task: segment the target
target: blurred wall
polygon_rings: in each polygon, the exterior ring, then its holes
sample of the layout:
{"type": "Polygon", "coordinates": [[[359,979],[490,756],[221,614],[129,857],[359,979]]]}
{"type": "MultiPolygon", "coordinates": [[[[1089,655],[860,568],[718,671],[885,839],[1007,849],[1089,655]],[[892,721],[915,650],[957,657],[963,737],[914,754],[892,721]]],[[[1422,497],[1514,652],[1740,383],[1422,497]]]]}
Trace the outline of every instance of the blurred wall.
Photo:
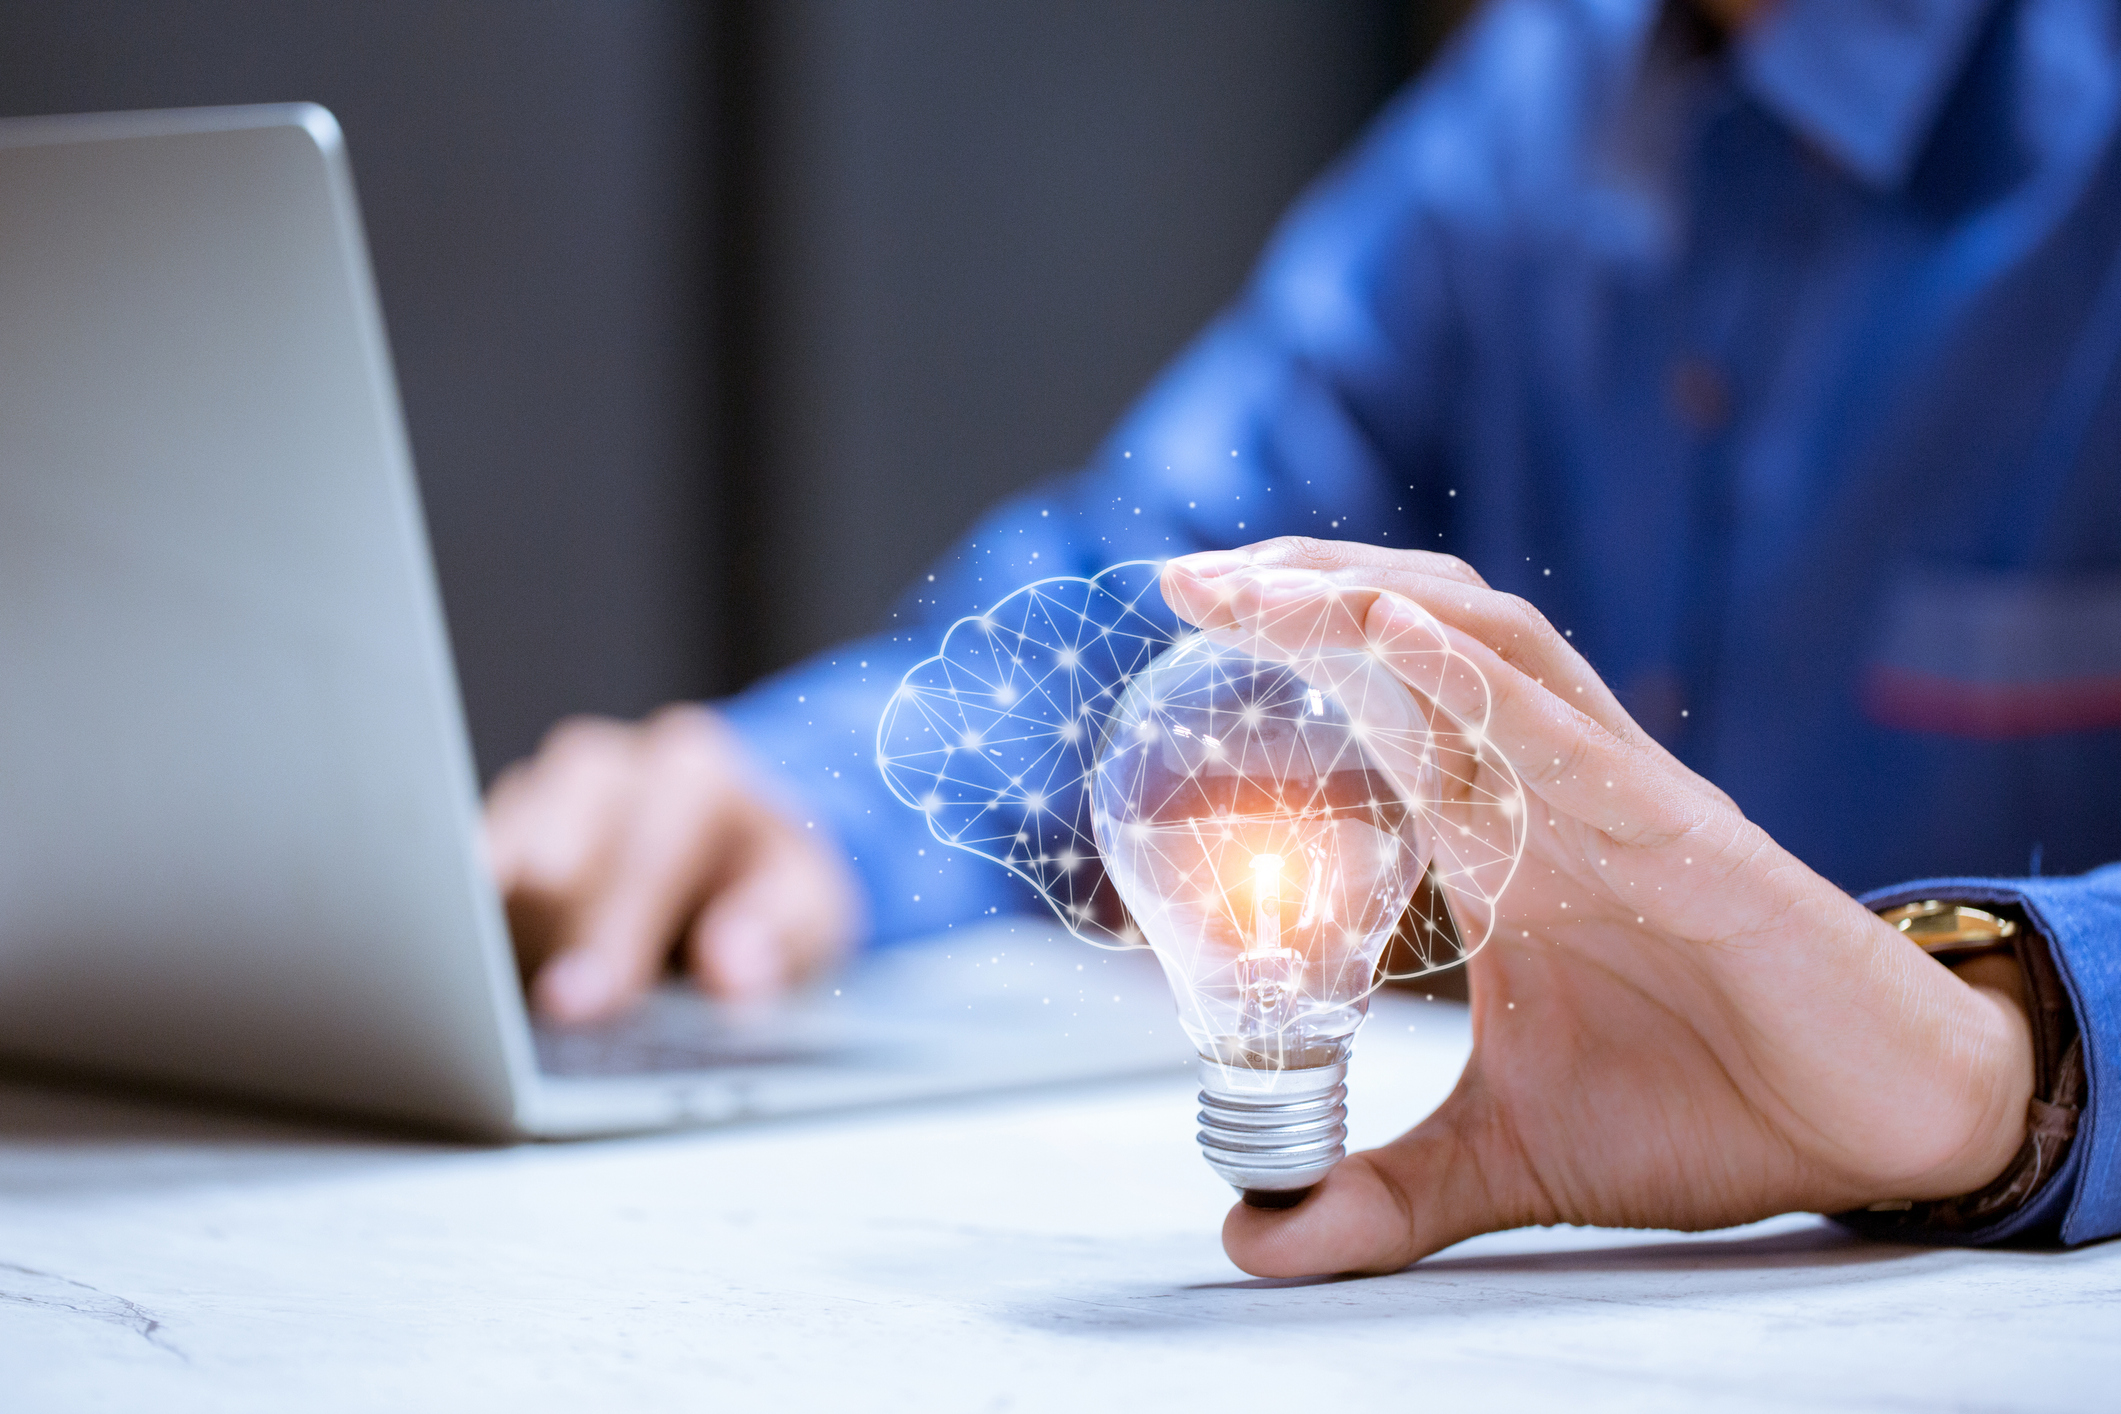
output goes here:
{"type": "Polygon", "coordinates": [[[723,47],[750,60],[728,83],[759,115],[731,189],[731,219],[751,224],[749,277],[732,291],[732,485],[756,537],[735,551],[739,615],[731,645],[746,676],[879,624],[888,601],[990,501],[1084,458],[1149,377],[1235,292],[1279,212],[1413,68],[1417,52],[1458,6],[1391,0],[1010,0],[774,0],[750,7],[752,28],[723,47]]]}
{"type": "Polygon", "coordinates": [[[1463,0],[379,0],[0,0],[0,114],[313,99],[339,114],[353,155],[480,764],[489,775],[570,710],[634,714],[668,698],[715,693],[879,620],[887,600],[991,499],[1082,458],[1143,383],[1235,290],[1279,211],[1409,71],[1463,0]]]}
{"type": "Polygon", "coordinates": [[[353,160],[479,760],[486,773],[531,748],[555,716],[583,709],[628,713],[727,685],[713,605],[719,547],[712,524],[708,179],[712,171],[707,25],[681,0],[0,0],[0,112],[14,114],[299,100],[320,101],[340,118],[353,160]]]}

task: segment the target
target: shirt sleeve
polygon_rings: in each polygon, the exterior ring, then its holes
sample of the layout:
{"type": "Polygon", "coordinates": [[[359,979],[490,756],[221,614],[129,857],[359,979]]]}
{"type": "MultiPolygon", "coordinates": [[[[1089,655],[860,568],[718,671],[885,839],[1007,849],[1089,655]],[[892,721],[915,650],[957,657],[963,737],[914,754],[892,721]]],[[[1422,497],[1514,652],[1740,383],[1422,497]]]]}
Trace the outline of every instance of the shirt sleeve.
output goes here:
{"type": "Polygon", "coordinates": [[[1959,1239],[1980,1245],[2058,1234],[2063,1242],[2076,1245],[2121,1234],[2121,863],[2082,876],[2007,880],[1958,878],[1925,880],[1866,895],[1863,902],[1876,909],[1927,898],[2018,905],[2046,942],[2073,1005],[2083,1048],[2085,1092],[2071,1151],[2059,1169],[2016,1213],[1959,1239]]]}

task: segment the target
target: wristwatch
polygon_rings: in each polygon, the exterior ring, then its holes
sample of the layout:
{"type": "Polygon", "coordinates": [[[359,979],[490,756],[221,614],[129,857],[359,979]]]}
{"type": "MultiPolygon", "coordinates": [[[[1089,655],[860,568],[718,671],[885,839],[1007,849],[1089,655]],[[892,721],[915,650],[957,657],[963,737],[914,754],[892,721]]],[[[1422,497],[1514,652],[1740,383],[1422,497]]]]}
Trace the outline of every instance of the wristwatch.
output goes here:
{"type": "Polygon", "coordinates": [[[1892,1200],[1838,1216],[1842,1222],[1876,1237],[1918,1238],[1925,1233],[1952,1234],[1993,1227],[2024,1207],[2063,1163],[2075,1133],[2084,1095],[2082,1044],[2073,1009],[2047,945],[2015,905],[1931,899],[1885,908],[1879,916],[1949,969],[2002,953],[2013,957],[2022,973],[2035,1062],[2034,1094],[2028,1105],[2027,1139],[1998,1178],[1976,1192],[1942,1200],[1892,1200]]]}

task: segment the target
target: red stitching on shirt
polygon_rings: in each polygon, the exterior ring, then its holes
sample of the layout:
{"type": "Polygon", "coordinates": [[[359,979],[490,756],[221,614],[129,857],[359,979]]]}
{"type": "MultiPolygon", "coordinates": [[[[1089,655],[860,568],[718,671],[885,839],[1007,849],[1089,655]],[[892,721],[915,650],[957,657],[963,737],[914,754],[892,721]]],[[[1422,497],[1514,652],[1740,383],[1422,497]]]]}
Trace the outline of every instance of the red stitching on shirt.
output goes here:
{"type": "Polygon", "coordinates": [[[1862,694],[1864,714],[1875,722],[1894,729],[1976,739],[2001,740],[2121,727],[2121,677],[2086,678],[2032,683],[1971,682],[1879,664],[1868,671],[1862,694]]]}

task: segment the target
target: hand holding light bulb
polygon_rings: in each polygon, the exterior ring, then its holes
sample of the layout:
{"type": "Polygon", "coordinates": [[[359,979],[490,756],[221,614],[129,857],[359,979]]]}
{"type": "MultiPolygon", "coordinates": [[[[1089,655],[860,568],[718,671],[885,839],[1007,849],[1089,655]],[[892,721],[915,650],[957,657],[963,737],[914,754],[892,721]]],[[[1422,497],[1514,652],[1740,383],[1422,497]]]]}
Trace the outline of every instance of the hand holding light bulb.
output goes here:
{"type": "MultiPolygon", "coordinates": [[[[1445,556],[1291,540],[1172,561],[1163,580],[1166,601],[1209,635],[1250,636],[1309,652],[1304,633],[1328,620],[1350,652],[1367,648],[1432,709],[1487,712],[1486,736],[1519,770],[1532,806],[1522,864],[1485,925],[1494,937],[1470,962],[1475,1050],[1451,1099],[1397,1142],[1339,1163],[1299,1207],[1275,1213],[1240,1204],[1225,1223],[1224,1244],[1239,1266],[1261,1276],[1391,1270],[1478,1232],[1550,1222],[1709,1229],[1792,1210],[1838,1211],[1888,1199],[1944,1197],[1978,1188],[2007,1164],[2022,1139],[2032,1080],[2030,1038],[2021,1005],[2000,989],[1968,986],[1775,844],[1726,797],[1643,734],[1579,654],[1534,610],[1445,556]],[[1447,661],[1476,666],[1480,682],[1437,668],[1447,661]]],[[[1458,818],[1471,827],[1493,808],[1461,771],[1458,818]]]]}

